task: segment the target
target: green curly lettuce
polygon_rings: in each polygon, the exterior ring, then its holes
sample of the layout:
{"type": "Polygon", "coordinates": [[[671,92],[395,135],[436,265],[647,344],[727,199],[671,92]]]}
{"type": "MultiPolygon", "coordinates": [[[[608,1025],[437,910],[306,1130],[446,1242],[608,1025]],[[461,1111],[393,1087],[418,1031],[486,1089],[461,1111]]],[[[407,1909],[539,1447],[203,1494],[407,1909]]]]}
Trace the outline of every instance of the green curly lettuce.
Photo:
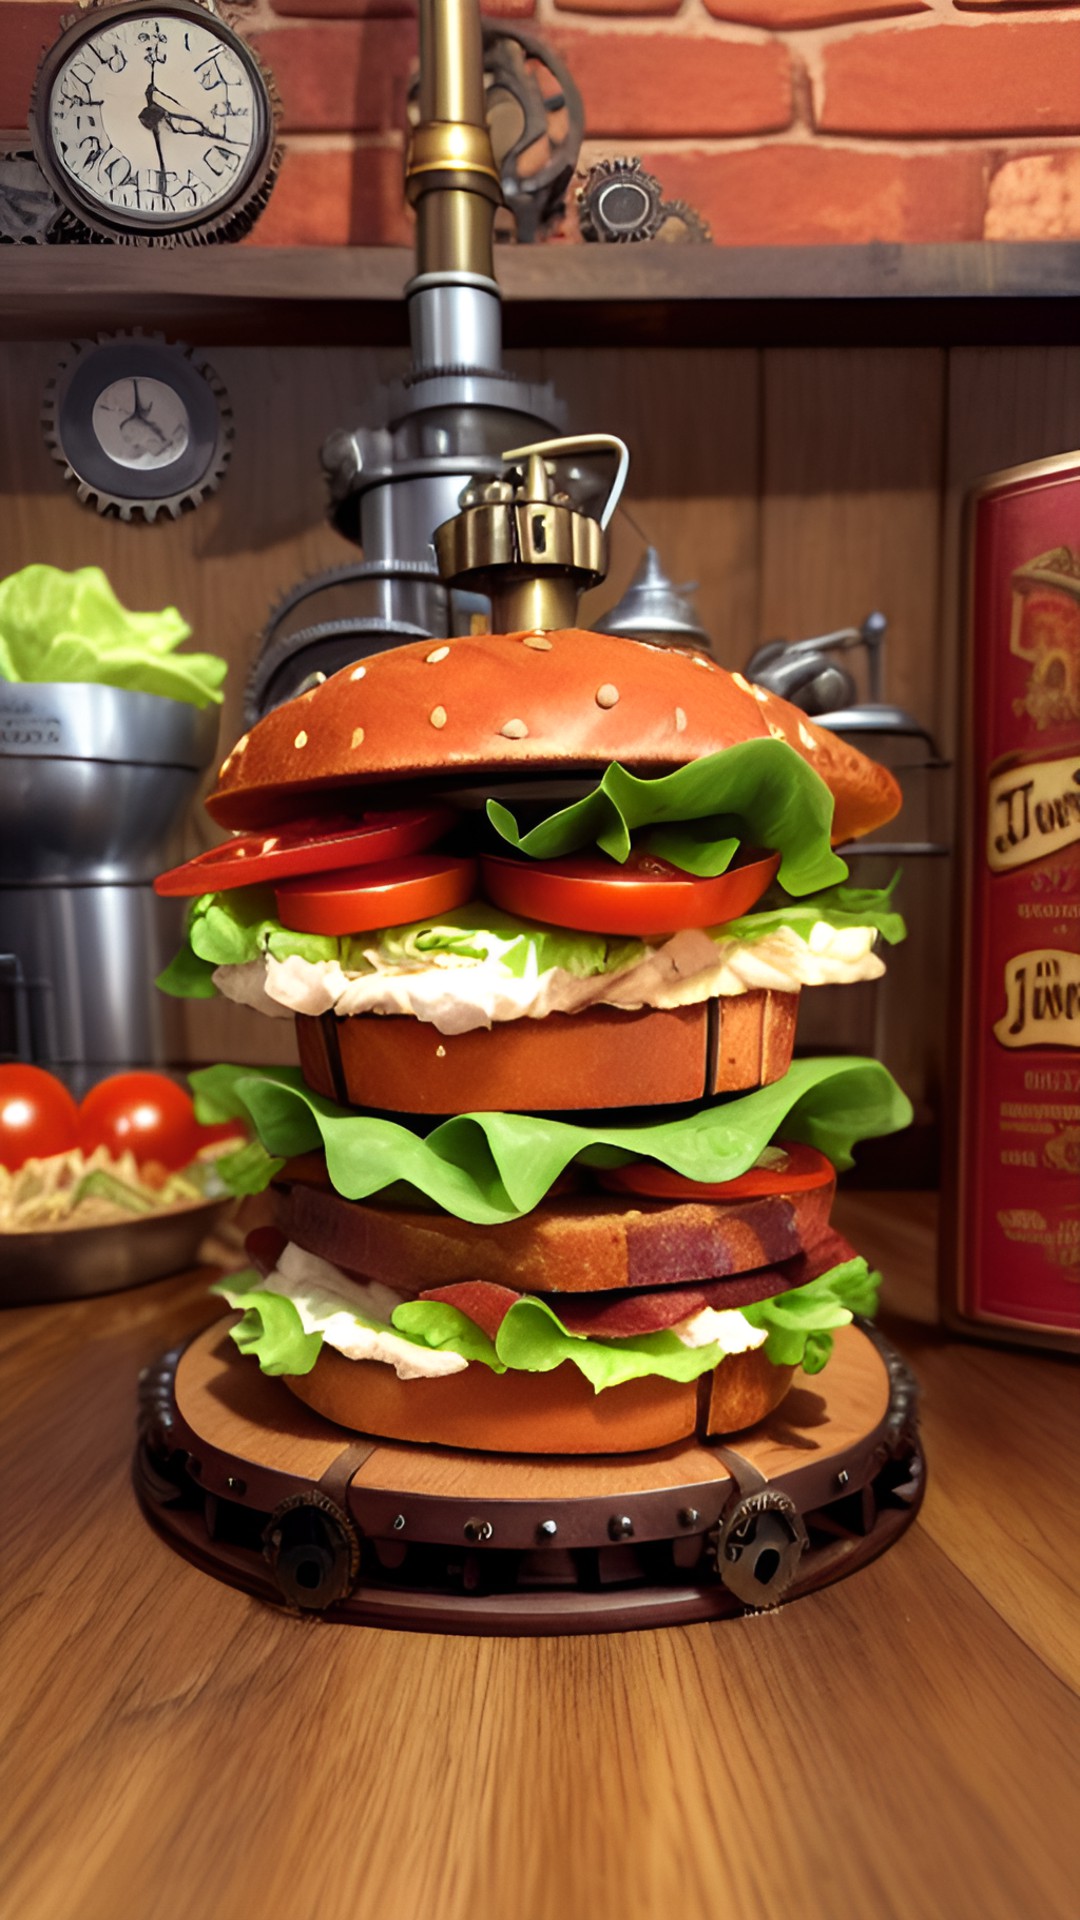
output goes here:
{"type": "Polygon", "coordinates": [[[725,872],[742,844],[781,852],[778,880],[787,892],[798,897],[846,879],[847,867],[829,844],[835,799],[824,781],[787,742],[769,738],[742,742],[655,778],[641,778],[613,762],[592,792],[522,832],[509,809],[492,799],[487,802],[488,820],[508,843],[532,858],[548,860],[595,845],[618,862],[627,860],[632,840],[675,865],[699,875],[713,876],[725,872]]]}
{"type": "MultiPolygon", "coordinates": [[[[450,1351],[501,1374],[508,1371],[547,1372],[572,1363],[590,1382],[597,1393],[639,1378],[656,1377],[682,1383],[692,1382],[721,1363],[726,1354],[722,1342],[691,1349],[669,1330],[607,1340],[569,1332],[547,1300],[524,1294],[511,1305],[493,1340],[461,1311],[445,1301],[410,1300],[396,1306],[387,1322],[345,1308],[337,1297],[328,1302],[324,1318],[343,1316],[357,1328],[396,1335],[431,1351],[450,1351]]],[[[808,1373],[818,1373],[831,1355],[834,1332],[858,1314],[873,1312],[879,1279],[856,1257],[801,1287],[739,1309],[750,1324],[769,1333],[764,1352],[772,1364],[800,1366],[808,1373]]],[[[321,1329],[306,1332],[297,1305],[287,1295],[249,1284],[254,1275],[230,1276],[211,1289],[244,1315],[231,1334],[240,1351],[254,1356],[265,1374],[305,1375],[313,1369],[324,1341],[321,1329]]]]}
{"type": "Polygon", "coordinates": [[[777,1135],[816,1146],[840,1169],[852,1165],[852,1147],[860,1140],[897,1131],[910,1123],[912,1107],[886,1069],[877,1062],[849,1056],[796,1061],[783,1078],[768,1086],[711,1104],[683,1117],[612,1126],[602,1118],[577,1123],[524,1114],[487,1113],[453,1116],[422,1136],[400,1122],[352,1112],[309,1090],[297,1069],[258,1069],[221,1065],[190,1075],[199,1119],[209,1122],[240,1118],[250,1123],[266,1153],[264,1186],[273,1176],[273,1161],[322,1149],[332,1186],[347,1199],[364,1199],[405,1182],[414,1204],[416,1194],[462,1219],[481,1224],[503,1222],[530,1213],[570,1162],[609,1167],[649,1157],[695,1180],[723,1181],[744,1172],[777,1135]]]}
{"type": "Polygon", "coordinates": [[[42,563],[25,567],[0,582],[0,679],[16,682],[51,682],[99,683],[188,702],[200,708],[221,703],[227,662],[210,653],[179,654],[175,650],[190,637],[191,628],[173,606],[159,612],[133,613],[122,606],[102,569],[90,566],[69,572],[42,563]]]}

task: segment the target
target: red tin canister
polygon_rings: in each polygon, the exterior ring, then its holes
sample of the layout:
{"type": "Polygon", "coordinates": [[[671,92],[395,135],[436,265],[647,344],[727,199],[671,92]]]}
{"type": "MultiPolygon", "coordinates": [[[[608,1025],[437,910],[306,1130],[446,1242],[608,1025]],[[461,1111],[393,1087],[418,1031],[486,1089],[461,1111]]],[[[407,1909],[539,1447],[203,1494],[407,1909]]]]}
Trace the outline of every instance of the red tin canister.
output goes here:
{"type": "Polygon", "coordinates": [[[947,1324],[982,1335],[1080,1351],[1080,456],[1079,452],[990,476],[969,498],[966,537],[968,576],[963,680],[958,857],[959,941],[955,1010],[953,1110],[943,1205],[941,1305],[947,1324]]]}

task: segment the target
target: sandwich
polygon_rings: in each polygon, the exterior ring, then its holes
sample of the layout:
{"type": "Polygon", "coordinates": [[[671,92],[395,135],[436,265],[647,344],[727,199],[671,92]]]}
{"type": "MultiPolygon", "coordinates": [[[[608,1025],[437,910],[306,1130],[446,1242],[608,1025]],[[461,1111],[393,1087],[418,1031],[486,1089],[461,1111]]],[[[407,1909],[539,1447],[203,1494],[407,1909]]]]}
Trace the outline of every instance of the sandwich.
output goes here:
{"type": "Polygon", "coordinates": [[[573,629],[415,642],[346,669],[266,717],[227,755],[207,809],[234,838],[159,879],[158,890],[191,898],[185,944],[160,984],[185,995],[223,994],[297,1026],[299,1069],[212,1068],[192,1077],[201,1119],[246,1121],[255,1138],[221,1167],[238,1192],[269,1189],[273,1222],[250,1236],[251,1273],[224,1281],[237,1347],[328,1419],[379,1438],[523,1454],[620,1454],[742,1431],[776,1408],[797,1375],[826,1365],[835,1331],[873,1308],[878,1280],[830,1223],[836,1175],[859,1140],[907,1125],[911,1109],[885,1069],[869,1059],[793,1059],[799,992],[878,976],[881,946],[904,934],[889,892],[851,888],[837,845],[892,818],[900,797],[891,775],[788,705],[706,658],[573,629]]]}

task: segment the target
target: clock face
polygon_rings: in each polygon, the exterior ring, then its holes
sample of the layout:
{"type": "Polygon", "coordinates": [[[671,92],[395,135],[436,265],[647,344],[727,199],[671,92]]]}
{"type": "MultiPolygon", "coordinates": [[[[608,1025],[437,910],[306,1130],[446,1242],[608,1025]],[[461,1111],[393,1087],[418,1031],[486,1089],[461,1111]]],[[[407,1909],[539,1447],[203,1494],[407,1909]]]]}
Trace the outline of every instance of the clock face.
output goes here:
{"type": "Polygon", "coordinates": [[[204,24],[189,11],[125,13],[81,36],[56,68],[49,92],[47,123],[56,164],[86,204],[126,216],[143,228],[168,227],[217,210],[234,198],[249,176],[262,148],[266,119],[252,71],[213,24],[204,24]]]}
{"type": "Polygon", "coordinates": [[[190,420],[181,396],[163,381],[150,377],[113,380],[97,397],[92,408],[92,425],[100,446],[118,465],[128,469],[148,471],[172,466],[189,446],[190,420]]]}

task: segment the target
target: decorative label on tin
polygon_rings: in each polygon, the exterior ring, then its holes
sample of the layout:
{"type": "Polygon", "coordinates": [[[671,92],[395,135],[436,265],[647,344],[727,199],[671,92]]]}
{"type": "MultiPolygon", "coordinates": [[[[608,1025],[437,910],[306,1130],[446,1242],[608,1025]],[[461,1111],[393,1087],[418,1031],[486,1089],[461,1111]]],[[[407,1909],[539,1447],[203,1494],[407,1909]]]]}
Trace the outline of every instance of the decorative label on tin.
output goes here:
{"type": "Polygon", "coordinates": [[[966,758],[958,1168],[953,1275],[945,1274],[946,1307],[987,1330],[1023,1330],[1050,1343],[1080,1335],[1080,460],[1080,454],[996,477],[975,495],[970,526],[971,594],[965,709],[969,731],[966,758]]]}

